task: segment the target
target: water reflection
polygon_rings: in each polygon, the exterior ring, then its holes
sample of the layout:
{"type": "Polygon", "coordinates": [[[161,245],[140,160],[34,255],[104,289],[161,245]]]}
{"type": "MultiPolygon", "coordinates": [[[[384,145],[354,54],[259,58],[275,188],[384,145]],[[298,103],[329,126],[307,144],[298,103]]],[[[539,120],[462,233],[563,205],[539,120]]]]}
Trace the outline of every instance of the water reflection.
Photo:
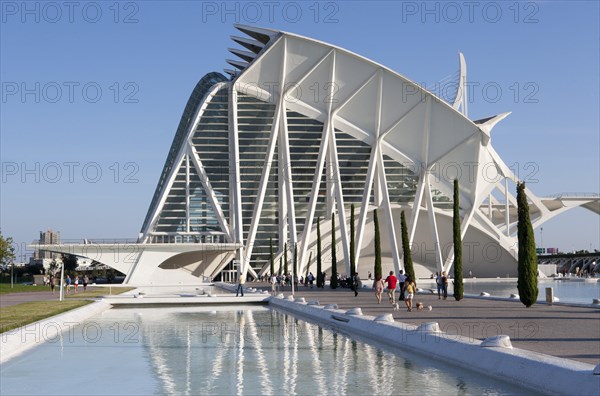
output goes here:
{"type": "MultiPolygon", "coordinates": [[[[112,340],[104,340],[95,346],[93,359],[85,360],[85,370],[106,379],[118,373],[130,376],[119,384],[119,392],[109,392],[110,387],[95,387],[93,394],[134,393],[179,395],[250,394],[295,394],[302,395],[325,394],[395,394],[454,393],[462,395],[501,394],[520,394],[525,390],[429,361],[409,353],[390,351],[389,347],[380,348],[345,336],[335,329],[326,329],[263,307],[245,306],[238,309],[190,307],[131,309],[112,309],[93,321],[104,329],[118,323],[122,326],[133,323],[138,327],[137,342],[124,349],[112,340]]],[[[57,375],[51,367],[59,363],[69,374],[80,368],[81,357],[90,346],[76,329],[74,338],[62,352],[58,343],[48,344],[10,362],[2,369],[0,394],[29,394],[19,385],[35,377],[37,383],[45,384],[44,388],[36,388],[36,394],[58,394],[79,393],[76,381],[69,387],[63,387],[68,375],[57,375]],[[26,367],[32,378],[24,378],[22,374],[26,367]],[[31,371],[29,367],[36,367],[35,374],[31,371]]]]}

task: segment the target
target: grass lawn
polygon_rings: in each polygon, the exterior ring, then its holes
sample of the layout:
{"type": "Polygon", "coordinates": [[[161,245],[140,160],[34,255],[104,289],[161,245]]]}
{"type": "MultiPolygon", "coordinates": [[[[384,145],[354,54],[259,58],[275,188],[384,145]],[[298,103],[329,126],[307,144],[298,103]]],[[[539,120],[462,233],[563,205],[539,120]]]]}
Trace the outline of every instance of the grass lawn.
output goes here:
{"type": "Polygon", "coordinates": [[[89,300],[72,300],[63,302],[55,301],[46,301],[28,302],[1,308],[0,311],[0,332],[8,331],[42,319],[56,315],[91,303],[89,300]]]}
{"type": "Polygon", "coordinates": [[[51,290],[49,286],[34,286],[30,285],[14,284],[12,289],[10,283],[6,284],[7,283],[0,283],[0,294],[14,293],[21,292],[44,292],[42,291],[50,292],[51,290]]]}

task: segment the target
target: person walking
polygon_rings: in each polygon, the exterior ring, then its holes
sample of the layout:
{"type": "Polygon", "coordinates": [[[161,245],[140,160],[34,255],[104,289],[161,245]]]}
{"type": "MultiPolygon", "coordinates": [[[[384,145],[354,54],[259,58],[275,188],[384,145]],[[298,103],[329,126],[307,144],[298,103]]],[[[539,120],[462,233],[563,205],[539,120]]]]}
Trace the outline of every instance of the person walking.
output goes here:
{"type": "Polygon", "coordinates": [[[308,283],[311,289],[313,288],[314,276],[312,273],[311,271],[307,277],[308,283]]]}
{"type": "Polygon", "coordinates": [[[84,293],[87,289],[88,284],[89,282],[89,278],[87,274],[86,273],[83,277],[83,287],[84,293]]]}
{"type": "Polygon", "coordinates": [[[74,275],[74,292],[77,293],[78,293],[79,278],[78,275],[74,275]]]}
{"type": "Polygon", "coordinates": [[[278,280],[276,275],[274,274],[273,273],[270,280],[271,284],[271,289],[273,297],[274,296],[276,295],[278,280]]]}
{"type": "Polygon", "coordinates": [[[243,286],[245,283],[245,277],[244,275],[240,275],[236,292],[236,296],[237,298],[241,291],[241,293],[242,298],[244,295],[243,286]]]}
{"type": "Polygon", "coordinates": [[[49,283],[52,293],[53,294],[54,294],[55,288],[55,278],[53,274],[51,274],[49,279],[49,283]]]}
{"type": "Polygon", "coordinates": [[[398,300],[404,300],[404,292],[405,292],[404,288],[405,284],[405,279],[406,281],[407,277],[402,269],[401,271],[400,269],[398,277],[398,281],[399,295],[398,300]]]}
{"type": "Polygon", "coordinates": [[[416,288],[416,286],[414,282],[409,278],[407,278],[404,283],[405,297],[405,303],[409,312],[412,312],[412,306],[414,295],[416,288]]]}
{"type": "Polygon", "coordinates": [[[448,278],[446,272],[442,272],[441,283],[442,281],[442,287],[443,299],[445,300],[447,299],[448,285],[448,278]]]}
{"type": "Polygon", "coordinates": [[[441,299],[441,296],[443,288],[443,281],[440,272],[436,272],[435,277],[437,287],[438,299],[441,299]]]}
{"type": "Polygon", "coordinates": [[[358,273],[356,272],[352,278],[352,288],[354,292],[356,298],[357,295],[358,297],[358,290],[360,286],[361,283],[360,278],[358,273]]]}
{"type": "Polygon", "coordinates": [[[380,304],[382,299],[382,296],[384,288],[384,284],[381,276],[379,276],[374,282],[373,287],[375,291],[375,295],[378,302],[378,304],[380,304]]]}
{"type": "Polygon", "coordinates": [[[395,304],[395,291],[397,284],[397,279],[395,275],[394,276],[394,271],[390,271],[389,276],[385,279],[385,283],[387,283],[387,291],[389,299],[390,304],[395,304]]]}
{"type": "Polygon", "coordinates": [[[71,283],[71,279],[69,275],[66,275],[66,281],[65,279],[66,287],[66,294],[68,295],[70,292],[71,283]]]}

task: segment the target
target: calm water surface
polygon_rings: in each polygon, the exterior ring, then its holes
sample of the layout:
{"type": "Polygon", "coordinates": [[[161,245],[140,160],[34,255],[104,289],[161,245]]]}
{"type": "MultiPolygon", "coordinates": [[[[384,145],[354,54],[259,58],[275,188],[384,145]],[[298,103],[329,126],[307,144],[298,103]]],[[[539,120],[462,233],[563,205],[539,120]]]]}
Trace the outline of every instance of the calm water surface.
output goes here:
{"type": "Polygon", "coordinates": [[[50,394],[55,395],[80,394],[91,395],[112,394],[167,395],[292,394],[305,395],[324,394],[354,395],[387,394],[501,395],[532,393],[525,390],[469,372],[396,350],[388,351],[345,336],[265,307],[244,306],[237,309],[193,307],[112,309],[93,319],[75,326],[63,335],[63,339],[45,343],[3,365],[0,375],[0,395],[50,394]]]}

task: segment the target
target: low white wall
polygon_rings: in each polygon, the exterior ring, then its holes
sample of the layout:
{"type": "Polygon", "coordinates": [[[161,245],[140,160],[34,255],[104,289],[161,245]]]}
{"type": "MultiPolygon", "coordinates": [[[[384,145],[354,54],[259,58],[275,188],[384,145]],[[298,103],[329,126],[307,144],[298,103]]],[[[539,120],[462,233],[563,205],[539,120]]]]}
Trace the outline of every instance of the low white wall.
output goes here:
{"type": "Polygon", "coordinates": [[[106,310],[112,306],[105,301],[97,301],[85,306],[48,318],[0,334],[0,365],[12,358],[44,342],[56,342],[67,334],[72,328],[85,320],[106,310]]]}
{"type": "Polygon", "coordinates": [[[399,322],[385,321],[375,321],[375,317],[366,315],[348,315],[344,310],[326,309],[322,306],[310,305],[278,298],[271,298],[270,305],[328,326],[332,326],[350,334],[356,334],[383,343],[418,353],[436,360],[442,360],[454,366],[458,366],[547,394],[572,394],[597,396],[600,389],[600,375],[593,375],[594,366],[587,364],[515,348],[491,347],[482,347],[482,341],[457,335],[451,335],[441,332],[431,332],[419,327],[399,322]]]}

